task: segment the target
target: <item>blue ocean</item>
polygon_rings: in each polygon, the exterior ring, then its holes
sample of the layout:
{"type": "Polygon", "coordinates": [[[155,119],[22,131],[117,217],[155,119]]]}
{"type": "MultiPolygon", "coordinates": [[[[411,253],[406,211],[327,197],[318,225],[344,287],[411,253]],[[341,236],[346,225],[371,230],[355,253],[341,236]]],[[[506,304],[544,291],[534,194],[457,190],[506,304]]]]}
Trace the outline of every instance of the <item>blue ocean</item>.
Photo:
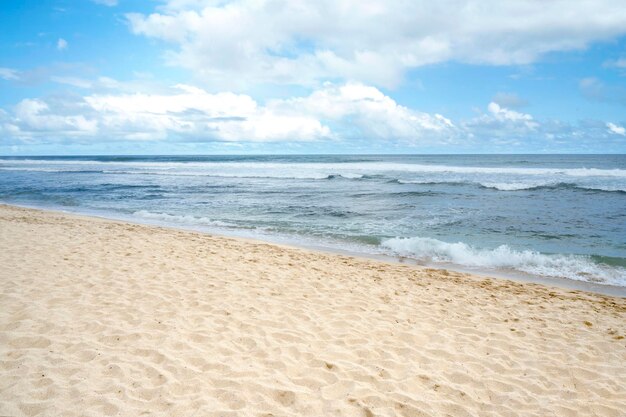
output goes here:
{"type": "Polygon", "coordinates": [[[518,274],[583,281],[626,287],[626,155],[543,155],[325,156],[104,156],[64,157],[0,157],[0,203],[55,209],[145,223],[165,225],[367,255],[399,256],[421,264],[473,271],[518,274]]]}

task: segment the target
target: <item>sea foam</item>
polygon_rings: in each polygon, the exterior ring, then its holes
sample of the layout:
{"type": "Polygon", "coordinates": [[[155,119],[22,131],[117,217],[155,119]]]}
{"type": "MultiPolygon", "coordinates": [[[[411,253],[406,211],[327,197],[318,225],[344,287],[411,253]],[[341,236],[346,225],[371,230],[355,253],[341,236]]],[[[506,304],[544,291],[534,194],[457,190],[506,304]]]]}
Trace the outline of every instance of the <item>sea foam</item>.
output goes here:
{"type": "Polygon", "coordinates": [[[367,174],[377,172],[434,173],[483,174],[543,175],[556,175],[576,177],[609,177],[626,178],[626,169],[574,168],[507,167],[488,167],[418,164],[387,162],[340,162],[336,163],[318,162],[297,163],[289,162],[221,162],[217,161],[207,162],[157,162],[135,161],[48,160],[14,160],[0,159],[0,163],[12,166],[55,165],[93,165],[126,167],[131,166],[141,168],[166,169],[194,168],[211,170],[228,169],[246,170],[244,169],[277,171],[284,170],[317,170],[341,173],[342,170],[348,170],[357,175],[367,174]]]}
{"type": "Polygon", "coordinates": [[[494,249],[479,249],[462,242],[450,243],[430,238],[412,237],[410,238],[394,238],[385,240],[380,244],[386,248],[391,249],[394,253],[409,257],[436,262],[452,263],[462,266],[477,268],[513,270],[550,277],[566,278],[570,279],[622,286],[626,285],[626,269],[595,263],[590,257],[582,255],[560,255],[544,254],[529,250],[517,251],[506,245],[502,245],[494,249]]]}
{"type": "Polygon", "coordinates": [[[156,212],[152,212],[145,210],[134,211],[133,215],[145,219],[154,220],[159,222],[163,222],[166,224],[173,223],[193,226],[198,225],[221,227],[237,227],[235,224],[211,219],[205,217],[189,215],[174,215],[166,213],[156,212]]]}

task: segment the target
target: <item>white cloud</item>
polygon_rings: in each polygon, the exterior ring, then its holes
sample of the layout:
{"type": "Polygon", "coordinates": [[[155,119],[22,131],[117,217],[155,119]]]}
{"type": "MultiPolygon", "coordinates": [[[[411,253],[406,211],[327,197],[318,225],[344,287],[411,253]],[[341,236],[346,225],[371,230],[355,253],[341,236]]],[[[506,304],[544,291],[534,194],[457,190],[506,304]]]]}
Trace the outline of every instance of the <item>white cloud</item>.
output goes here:
{"type": "MultiPolygon", "coordinates": [[[[81,97],[74,96],[52,100],[27,99],[20,102],[5,122],[16,126],[19,138],[29,139],[35,136],[83,137],[88,136],[127,140],[172,138],[185,141],[232,141],[255,142],[282,141],[307,141],[324,139],[357,140],[361,141],[376,140],[399,141],[413,144],[426,142],[435,139],[445,141],[454,137],[457,131],[453,123],[442,115],[423,113],[398,104],[376,88],[357,83],[349,83],[341,85],[327,84],[307,96],[270,101],[263,106],[247,95],[228,92],[213,93],[188,85],[177,85],[166,94],[135,93],[131,94],[92,94],[81,97]]],[[[82,85],[84,80],[56,79],[74,85],[82,85]]]]}
{"type": "Polygon", "coordinates": [[[538,125],[530,114],[523,113],[515,111],[502,107],[498,104],[494,102],[490,102],[487,108],[492,114],[495,119],[505,122],[522,123],[530,129],[535,129],[538,125]]]}
{"type": "Polygon", "coordinates": [[[125,125],[131,130],[143,130],[157,138],[164,137],[168,134],[179,134],[194,135],[200,140],[203,136],[208,139],[230,141],[241,140],[245,141],[284,140],[313,140],[327,132],[317,120],[302,118],[283,118],[259,107],[253,99],[246,95],[238,95],[231,93],[210,94],[203,90],[185,85],[178,85],[176,93],[168,95],[134,94],[130,95],[95,95],[85,97],[85,101],[101,116],[101,123],[104,129],[118,131],[125,125]]]}
{"type": "Polygon", "coordinates": [[[610,122],[609,121],[606,125],[609,132],[619,135],[624,136],[626,136],[626,128],[622,127],[610,122]]]}
{"type": "Polygon", "coordinates": [[[59,38],[57,42],[57,49],[61,51],[62,51],[68,48],[68,43],[65,39],[61,38],[59,38]]]}
{"type": "Polygon", "coordinates": [[[37,99],[24,99],[16,106],[12,115],[6,123],[17,127],[13,136],[19,139],[31,139],[36,136],[44,137],[73,138],[86,136],[124,140],[156,140],[168,138],[178,138],[194,141],[310,141],[330,136],[330,130],[318,120],[307,115],[288,115],[278,113],[269,108],[260,106],[249,96],[230,93],[211,94],[201,89],[185,85],[177,85],[170,94],[143,94],[89,95],[81,98],[71,97],[52,103],[37,99]]]}
{"type": "Polygon", "coordinates": [[[583,78],[579,83],[579,88],[582,94],[588,99],[596,101],[626,105],[626,88],[621,84],[606,84],[595,77],[583,78]]]}
{"type": "Polygon", "coordinates": [[[517,108],[526,106],[528,103],[527,101],[521,98],[515,93],[497,92],[493,98],[492,101],[496,103],[502,107],[511,108],[517,108]]]}
{"type": "Polygon", "coordinates": [[[612,67],[622,69],[626,69],[626,58],[618,58],[620,59],[606,61],[603,66],[608,67],[612,67]]]}
{"type": "Polygon", "coordinates": [[[91,81],[77,77],[65,76],[50,76],[50,80],[57,83],[69,85],[81,88],[90,88],[94,85],[91,81]]]}
{"type": "Polygon", "coordinates": [[[103,5],[110,7],[116,6],[118,4],[118,0],[91,0],[95,3],[103,5]]]}
{"type": "Polygon", "coordinates": [[[173,48],[167,55],[169,63],[191,69],[208,84],[241,88],[258,82],[289,83],[310,85],[322,80],[352,79],[370,84],[392,87],[401,82],[407,70],[424,65],[454,60],[469,63],[500,65],[532,63],[548,52],[584,49],[593,42],[613,39],[626,33],[626,8],[618,1],[609,0],[583,1],[555,0],[540,2],[521,0],[448,0],[444,1],[330,0],[285,2],[265,0],[205,1],[171,0],[150,15],[127,14],[133,32],[168,42],[173,48]]]}
{"type": "Polygon", "coordinates": [[[0,67],[0,78],[6,80],[18,80],[19,78],[19,71],[13,69],[0,67]]]}
{"type": "MultiPolygon", "coordinates": [[[[624,127],[600,121],[589,121],[576,125],[550,120],[538,121],[530,114],[512,110],[493,102],[489,103],[486,111],[469,120],[453,122],[442,115],[426,113],[401,105],[375,87],[353,82],[338,85],[329,83],[305,96],[271,100],[261,105],[248,95],[229,92],[210,93],[203,89],[188,85],[177,85],[159,93],[124,93],[117,89],[103,90],[92,89],[88,95],[52,96],[45,99],[24,99],[10,111],[0,110],[0,135],[5,143],[47,143],[59,141],[98,143],[122,141],[217,142],[239,143],[260,142],[274,142],[339,141],[359,149],[404,146],[458,150],[497,149],[510,152],[516,149],[530,149],[559,151],[575,149],[597,149],[602,143],[614,145],[617,138],[626,134],[624,127]]],[[[118,83],[111,79],[98,80],[93,83],[118,83]]]]}
{"type": "Polygon", "coordinates": [[[398,139],[413,142],[418,142],[441,135],[453,136],[454,126],[451,121],[438,114],[433,115],[413,110],[399,104],[376,88],[358,83],[348,83],[340,86],[328,84],[307,97],[281,100],[270,103],[271,107],[280,109],[286,112],[297,112],[314,115],[319,118],[331,122],[341,122],[338,127],[343,137],[357,137],[374,138],[387,140],[398,139]]]}
{"type": "Polygon", "coordinates": [[[484,113],[470,120],[463,123],[462,127],[473,137],[490,137],[494,138],[498,137],[512,139],[519,139],[534,135],[541,134],[545,127],[539,123],[529,114],[516,111],[500,106],[498,103],[490,102],[487,107],[488,113],[484,113]]]}
{"type": "Polygon", "coordinates": [[[69,115],[64,115],[58,114],[51,110],[50,106],[42,100],[36,99],[24,99],[15,107],[15,126],[22,130],[20,126],[26,126],[32,131],[42,132],[47,133],[52,132],[63,135],[67,137],[81,136],[95,133],[97,129],[97,121],[88,118],[81,114],[69,115]]]}
{"type": "Polygon", "coordinates": [[[138,80],[134,80],[122,82],[106,76],[102,76],[92,79],[78,77],[66,75],[51,75],[49,80],[56,83],[80,88],[81,89],[88,89],[96,91],[108,90],[131,91],[136,92],[154,89],[154,85],[138,80]]]}

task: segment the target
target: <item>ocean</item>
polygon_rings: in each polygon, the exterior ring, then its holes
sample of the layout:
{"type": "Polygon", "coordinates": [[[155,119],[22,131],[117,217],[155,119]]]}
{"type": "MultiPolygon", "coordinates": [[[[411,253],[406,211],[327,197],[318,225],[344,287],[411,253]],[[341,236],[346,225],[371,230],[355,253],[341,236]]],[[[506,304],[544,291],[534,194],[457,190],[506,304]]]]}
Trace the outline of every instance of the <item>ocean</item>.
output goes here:
{"type": "Polygon", "coordinates": [[[0,203],[52,209],[183,228],[366,255],[399,256],[421,264],[488,273],[517,274],[566,279],[626,287],[626,155],[312,155],[306,156],[87,156],[55,157],[0,157],[0,203]]]}

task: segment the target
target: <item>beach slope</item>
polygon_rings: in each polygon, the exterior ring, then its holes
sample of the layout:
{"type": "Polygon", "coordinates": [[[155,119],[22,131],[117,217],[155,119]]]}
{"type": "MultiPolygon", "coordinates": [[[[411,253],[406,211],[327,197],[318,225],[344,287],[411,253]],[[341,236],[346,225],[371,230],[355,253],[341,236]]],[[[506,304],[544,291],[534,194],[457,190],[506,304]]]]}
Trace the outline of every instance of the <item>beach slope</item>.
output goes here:
{"type": "Polygon", "coordinates": [[[623,416],[626,403],[626,299],[531,284],[322,253],[253,241],[0,205],[0,416],[141,416],[563,416],[623,416]]]}

